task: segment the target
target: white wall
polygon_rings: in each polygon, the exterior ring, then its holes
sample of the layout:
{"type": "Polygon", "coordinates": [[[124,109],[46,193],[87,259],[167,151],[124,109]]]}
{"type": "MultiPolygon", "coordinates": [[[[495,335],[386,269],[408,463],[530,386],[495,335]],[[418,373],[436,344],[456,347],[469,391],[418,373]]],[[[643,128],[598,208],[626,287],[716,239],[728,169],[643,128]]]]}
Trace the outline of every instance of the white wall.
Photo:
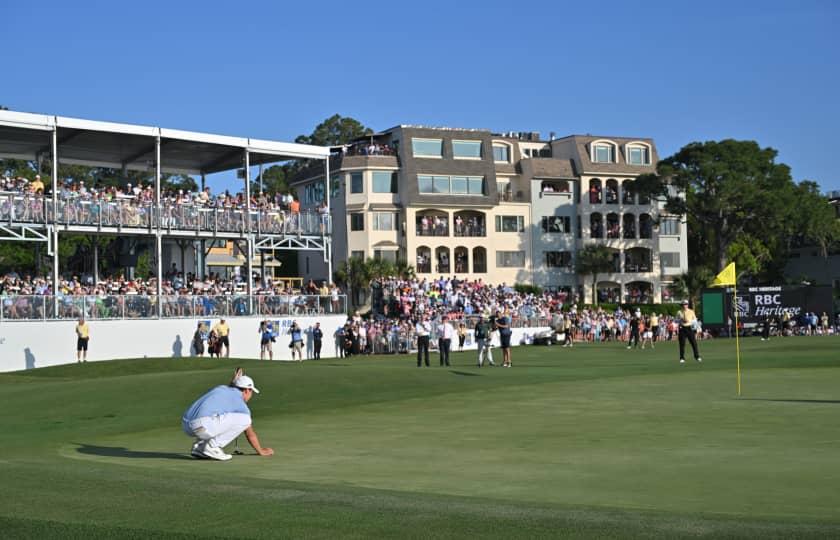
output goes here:
{"type": "MultiPolygon", "coordinates": [[[[191,342],[199,319],[166,319],[162,320],[149,320],[89,321],[90,337],[88,361],[146,357],[186,357],[191,355],[191,342]]],[[[75,332],[76,321],[10,322],[0,323],[0,372],[12,371],[57,365],[75,362],[76,337],[75,332]]],[[[258,331],[261,317],[238,318],[226,319],[230,327],[231,357],[259,359],[260,335],[258,331]]],[[[303,330],[307,330],[319,321],[324,334],[322,357],[327,358],[336,356],[334,333],[346,320],[346,316],[294,317],[303,330]]],[[[290,360],[289,335],[281,333],[273,345],[275,359],[290,360]]],[[[287,329],[293,319],[276,317],[270,320],[280,321],[280,327],[287,329]]],[[[311,357],[311,340],[307,333],[306,340],[308,352],[305,356],[311,357]]],[[[219,319],[208,319],[212,326],[219,319]]]]}
{"type": "MultiPolygon", "coordinates": [[[[124,358],[191,357],[191,341],[199,320],[191,319],[170,319],[166,320],[102,321],[89,321],[90,337],[88,361],[98,361],[124,358]]],[[[75,362],[76,337],[75,332],[76,321],[6,322],[0,325],[0,372],[15,371],[71,363],[75,362]]],[[[260,348],[259,324],[262,318],[228,318],[232,358],[259,358],[260,348]]],[[[324,333],[322,358],[336,358],[335,331],[347,321],[345,316],[323,316],[319,317],[298,317],[294,319],[305,331],[319,322],[324,333]]],[[[511,341],[512,345],[531,344],[534,334],[548,330],[547,326],[527,328],[514,328],[511,341]]],[[[281,331],[273,345],[275,360],[290,360],[289,336],[281,331]]],[[[312,356],[312,339],[306,333],[306,359],[312,356]]],[[[293,318],[275,318],[281,328],[287,329],[293,318]]],[[[476,349],[471,330],[465,349],[476,349]]],[[[494,346],[498,347],[498,335],[494,334],[494,346]]],[[[457,338],[452,344],[452,350],[457,350],[457,338]]],[[[208,319],[213,326],[219,319],[208,319]]]]}

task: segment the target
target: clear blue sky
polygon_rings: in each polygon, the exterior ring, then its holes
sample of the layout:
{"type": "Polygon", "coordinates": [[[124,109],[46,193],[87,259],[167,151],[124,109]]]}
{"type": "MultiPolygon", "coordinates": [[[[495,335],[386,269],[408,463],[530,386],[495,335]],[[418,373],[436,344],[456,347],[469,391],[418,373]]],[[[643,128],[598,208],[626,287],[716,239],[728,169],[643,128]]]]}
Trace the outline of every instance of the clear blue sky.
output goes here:
{"type": "MultiPolygon", "coordinates": [[[[334,113],[353,117],[376,130],[406,123],[564,134],[581,133],[654,137],[661,156],[668,156],[690,141],[726,138],[751,139],[779,150],[779,160],[792,166],[794,179],[816,179],[825,190],[840,189],[836,144],[840,123],[840,3],[832,1],[582,2],[425,1],[421,2],[131,2],[8,2],[3,11],[1,104],[15,110],[290,141],[334,113]]],[[[221,179],[216,187],[233,187],[234,181],[221,179]]]]}

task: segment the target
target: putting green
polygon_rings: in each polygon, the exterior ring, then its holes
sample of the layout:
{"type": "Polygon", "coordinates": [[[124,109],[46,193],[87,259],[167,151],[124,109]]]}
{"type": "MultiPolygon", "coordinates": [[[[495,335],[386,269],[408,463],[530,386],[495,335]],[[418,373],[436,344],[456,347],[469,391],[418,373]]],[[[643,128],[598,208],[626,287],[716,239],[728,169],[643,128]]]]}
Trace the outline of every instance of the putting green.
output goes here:
{"type": "MultiPolygon", "coordinates": [[[[836,466],[840,439],[840,362],[836,338],[795,338],[762,342],[753,339],[743,342],[742,397],[735,396],[734,343],[724,340],[702,343],[704,363],[676,364],[674,343],[661,344],[655,351],[626,350],[618,344],[583,345],[572,349],[532,347],[513,349],[514,368],[475,368],[472,353],[455,354],[453,367],[416,368],[412,357],[380,357],[287,364],[247,361],[159,359],[57,367],[0,376],[0,399],[6,406],[8,436],[0,440],[0,466],[6,472],[0,492],[0,524],[36,537],[48,523],[67,535],[113,536],[138,535],[300,536],[564,536],[664,537],[690,536],[830,536],[840,534],[840,467],[836,466]],[[243,365],[262,391],[250,403],[262,443],[278,451],[271,459],[246,454],[224,463],[188,459],[189,439],[179,431],[179,416],[192,400],[212,385],[226,382],[234,364],[243,365]],[[245,519],[258,525],[243,531],[245,519]]],[[[252,453],[242,437],[239,447],[252,453]]]]}

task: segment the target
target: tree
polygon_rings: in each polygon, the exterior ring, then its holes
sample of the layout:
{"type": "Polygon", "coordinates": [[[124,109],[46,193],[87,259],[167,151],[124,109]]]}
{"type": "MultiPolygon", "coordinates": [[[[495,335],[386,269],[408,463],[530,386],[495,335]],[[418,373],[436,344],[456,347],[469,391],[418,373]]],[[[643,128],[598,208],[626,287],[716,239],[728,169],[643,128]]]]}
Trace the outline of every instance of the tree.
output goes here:
{"type": "Polygon", "coordinates": [[[576,268],[577,273],[581,275],[592,275],[592,286],[593,302],[596,306],[598,302],[596,287],[598,275],[613,272],[614,270],[613,251],[606,246],[601,244],[587,244],[577,255],[576,268]]]}
{"type": "Polygon", "coordinates": [[[690,143],[673,155],[659,162],[656,173],[639,176],[632,186],[635,192],[666,198],[665,210],[669,213],[687,216],[690,266],[702,265],[719,272],[727,264],[733,249],[742,254],[749,252],[753,272],[758,273],[766,269],[770,259],[765,253],[777,255],[788,237],[790,218],[796,210],[795,186],[788,165],[775,163],[777,152],[771,148],[762,148],[754,141],[729,140],[690,143]]]}
{"type": "Polygon", "coordinates": [[[692,305],[696,306],[701,292],[713,279],[714,275],[708,268],[700,266],[689,268],[688,271],[676,277],[673,283],[670,287],[673,294],[680,297],[691,299],[692,305]]]}
{"type": "Polygon", "coordinates": [[[280,193],[287,193],[289,190],[287,179],[288,166],[284,165],[273,165],[262,171],[262,179],[258,176],[256,180],[252,181],[251,192],[257,194],[260,192],[260,185],[262,182],[262,188],[264,192],[270,196],[280,193]]]}
{"type": "Polygon", "coordinates": [[[344,144],[361,137],[373,134],[373,130],[363,125],[358,121],[350,117],[342,117],[337,114],[335,114],[319,124],[310,135],[299,135],[295,140],[296,143],[317,145],[322,146],[331,146],[344,144]]]}

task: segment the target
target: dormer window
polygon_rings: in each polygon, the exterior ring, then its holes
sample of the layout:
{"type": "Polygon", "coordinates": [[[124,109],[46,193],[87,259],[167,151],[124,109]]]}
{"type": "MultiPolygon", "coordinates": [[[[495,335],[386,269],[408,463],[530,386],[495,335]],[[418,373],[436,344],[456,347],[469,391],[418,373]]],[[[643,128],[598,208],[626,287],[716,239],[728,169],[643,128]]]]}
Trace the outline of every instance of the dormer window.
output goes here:
{"type": "Polygon", "coordinates": [[[605,144],[594,144],[592,154],[594,163],[615,163],[614,149],[613,145],[605,144]]]}
{"type": "Polygon", "coordinates": [[[637,144],[628,145],[626,146],[627,162],[632,165],[650,165],[650,150],[648,146],[637,144]]]}

